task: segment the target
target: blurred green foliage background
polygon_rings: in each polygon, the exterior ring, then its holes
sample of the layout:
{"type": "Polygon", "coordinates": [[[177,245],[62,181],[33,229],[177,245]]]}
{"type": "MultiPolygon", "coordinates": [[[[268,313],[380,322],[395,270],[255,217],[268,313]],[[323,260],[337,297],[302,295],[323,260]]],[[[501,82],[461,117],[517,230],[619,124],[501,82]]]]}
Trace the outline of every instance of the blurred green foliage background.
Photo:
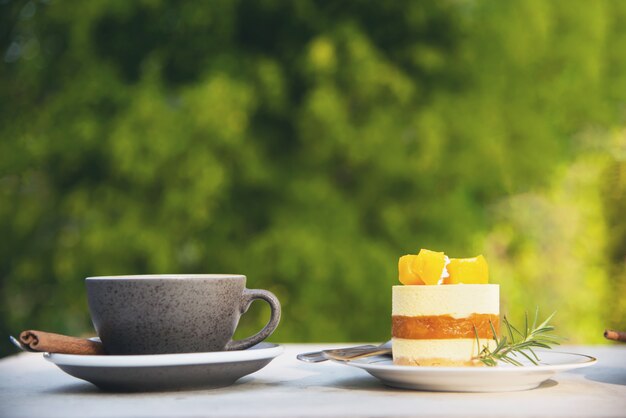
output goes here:
{"type": "MultiPolygon", "coordinates": [[[[618,1],[345,1],[69,1],[1,0],[0,13],[0,356],[13,352],[5,337],[28,327],[78,335],[91,332],[82,278],[93,275],[157,273],[242,273],[248,275],[248,287],[270,289],[280,297],[285,314],[273,341],[381,341],[389,338],[391,286],[397,283],[397,257],[429,247],[459,258],[484,253],[490,263],[492,282],[501,284],[502,311],[517,321],[538,305],[545,315],[557,309],[556,325],[570,343],[601,343],[604,327],[626,328],[626,1],[618,1]]],[[[266,322],[269,309],[256,303],[241,323],[238,335],[250,334],[266,322]]]]}

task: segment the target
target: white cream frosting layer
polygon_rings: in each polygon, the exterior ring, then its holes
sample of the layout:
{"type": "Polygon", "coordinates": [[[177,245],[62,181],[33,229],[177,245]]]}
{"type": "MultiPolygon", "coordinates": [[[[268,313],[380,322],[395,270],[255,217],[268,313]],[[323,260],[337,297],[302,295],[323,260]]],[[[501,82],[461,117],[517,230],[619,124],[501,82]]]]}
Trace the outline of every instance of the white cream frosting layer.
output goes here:
{"type": "Polygon", "coordinates": [[[450,315],[456,318],[464,318],[474,313],[483,314],[494,314],[499,315],[499,284],[452,284],[450,285],[409,285],[393,286],[392,293],[392,315],[413,316],[440,315],[450,315]]]}
{"type": "MultiPolygon", "coordinates": [[[[476,339],[429,339],[417,340],[397,338],[392,338],[392,348],[394,360],[400,358],[411,359],[419,362],[420,359],[431,359],[435,358],[444,359],[448,359],[454,361],[469,361],[473,358],[478,355],[479,351],[477,345],[476,339]]],[[[488,345],[493,349],[496,343],[491,339],[480,339],[480,350],[483,346],[488,345]]]]}

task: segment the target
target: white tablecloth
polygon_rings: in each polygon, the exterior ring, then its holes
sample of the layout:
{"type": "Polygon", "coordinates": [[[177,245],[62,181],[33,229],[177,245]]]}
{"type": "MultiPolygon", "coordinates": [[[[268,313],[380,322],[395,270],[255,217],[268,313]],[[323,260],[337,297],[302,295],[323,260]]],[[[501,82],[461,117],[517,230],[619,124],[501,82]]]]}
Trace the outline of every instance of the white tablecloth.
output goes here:
{"type": "Polygon", "coordinates": [[[297,353],[352,344],[285,344],[285,352],[262,370],[240,380],[233,386],[221,389],[140,394],[104,393],[91,384],[67,375],[37,354],[22,353],[0,360],[0,417],[199,417],[211,416],[228,417],[389,417],[421,416],[444,417],[626,417],[626,345],[596,346],[564,346],[561,350],[592,355],[600,360],[593,367],[558,374],[538,389],[521,392],[483,394],[477,393],[442,393],[410,391],[388,388],[362,370],[328,362],[307,365],[295,359],[297,353]]]}

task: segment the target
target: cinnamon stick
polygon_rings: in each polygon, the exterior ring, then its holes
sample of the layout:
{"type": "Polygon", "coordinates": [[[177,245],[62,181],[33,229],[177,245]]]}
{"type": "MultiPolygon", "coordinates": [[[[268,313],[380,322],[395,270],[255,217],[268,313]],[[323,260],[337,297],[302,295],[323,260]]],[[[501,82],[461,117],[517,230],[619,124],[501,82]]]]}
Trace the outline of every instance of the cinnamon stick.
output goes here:
{"type": "Polygon", "coordinates": [[[613,330],[605,330],[604,335],[607,339],[616,341],[625,342],[626,342],[626,332],[617,331],[613,330]]]}
{"type": "Polygon", "coordinates": [[[101,343],[87,339],[79,338],[35,330],[28,330],[20,333],[19,338],[22,343],[37,351],[64,354],[95,355],[104,355],[105,353],[101,343]]]}

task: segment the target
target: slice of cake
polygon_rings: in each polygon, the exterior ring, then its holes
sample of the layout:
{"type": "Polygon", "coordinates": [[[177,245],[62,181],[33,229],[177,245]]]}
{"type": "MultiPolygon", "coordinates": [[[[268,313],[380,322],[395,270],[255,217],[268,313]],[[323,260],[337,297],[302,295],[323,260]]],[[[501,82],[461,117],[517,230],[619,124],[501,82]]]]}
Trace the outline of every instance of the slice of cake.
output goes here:
{"type": "Polygon", "coordinates": [[[417,366],[470,366],[483,364],[475,359],[484,345],[493,346],[493,330],[499,331],[499,285],[488,284],[488,271],[486,262],[482,256],[470,259],[448,259],[443,254],[422,249],[418,255],[403,256],[399,262],[401,286],[393,286],[392,303],[392,345],[394,364],[417,366]],[[479,342],[475,341],[478,334],[479,342]],[[452,267],[449,272],[447,266],[452,267]]]}

